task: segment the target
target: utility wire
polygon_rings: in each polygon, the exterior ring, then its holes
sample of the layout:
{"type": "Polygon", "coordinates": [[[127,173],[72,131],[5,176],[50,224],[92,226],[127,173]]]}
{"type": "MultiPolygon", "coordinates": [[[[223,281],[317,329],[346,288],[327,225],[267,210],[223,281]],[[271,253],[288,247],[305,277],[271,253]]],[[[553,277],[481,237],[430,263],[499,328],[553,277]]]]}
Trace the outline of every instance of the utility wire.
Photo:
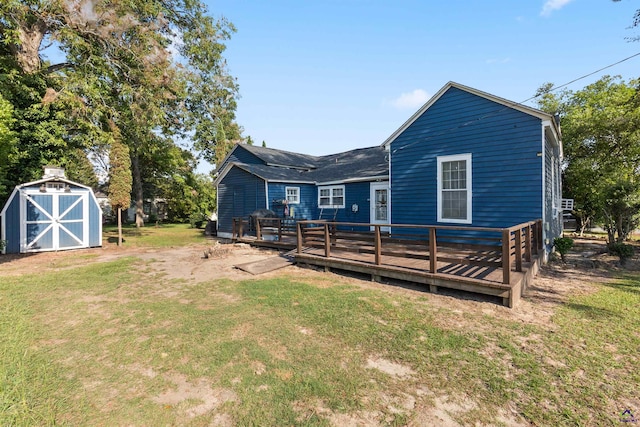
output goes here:
{"type": "MultiPolygon", "coordinates": [[[[423,142],[433,138],[470,125],[490,117],[497,115],[512,107],[504,106],[499,109],[469,121],[448,129],[443,130],[435,134],[430,135],[401,147],[393,151],[393,153],[423,142]]],[[[549,90],[535,95],[521,102],[512,102],[516,105],[521,105],[527,108],[533,108],[523,104],[547,93],[553,92],[578,81],[593,75],[638,56],[640,56],[640,52],[635,54],[601,68],[597,70],[577,78],[558,86],[554,86],[549,90]]]]}

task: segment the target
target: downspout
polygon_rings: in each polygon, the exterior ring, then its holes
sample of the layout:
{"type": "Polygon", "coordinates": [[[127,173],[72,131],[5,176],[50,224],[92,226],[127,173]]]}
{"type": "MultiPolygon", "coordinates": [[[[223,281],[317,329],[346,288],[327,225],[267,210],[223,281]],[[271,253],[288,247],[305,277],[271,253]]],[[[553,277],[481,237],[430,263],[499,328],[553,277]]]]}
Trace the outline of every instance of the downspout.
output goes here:
{"type": "Polygon", "coordinates": [[[269,206],[269,195],[268,186],[268,182],[265,178],[265,199],[266,209],[270,209],[269,206]]]}
{"type": "Polygon", "coordinates": [[[543,120],[542,125],[542,151],[541,149],[542,157],[541,155],[542,163],[542,194],[541,192],[543,202],[542,207],[542,238],[544,247],[543,256],[543,263],[546,263],[548,258],[547,249],[547,217],[546,213],[547,209],[546,188],[546,154],[545,123],[543,120]]]}
{"type": "Polygon", "coordinates": [[[389,206],[388,211],[389,219],[388,217],[389,223],[389,224],[393,224],[392,217],[392,197],[391,174],[391,148],[389,144],[386,148],[385,146],[385,148],[388,154],[388,204],[389,206]]]}

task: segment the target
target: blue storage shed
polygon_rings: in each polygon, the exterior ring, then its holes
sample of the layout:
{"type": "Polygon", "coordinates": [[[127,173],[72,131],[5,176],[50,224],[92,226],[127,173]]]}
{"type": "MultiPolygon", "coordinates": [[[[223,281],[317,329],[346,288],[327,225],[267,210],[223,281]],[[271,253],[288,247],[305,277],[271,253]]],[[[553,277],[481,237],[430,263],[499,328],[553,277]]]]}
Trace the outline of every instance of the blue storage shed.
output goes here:
{"type": "Polygon", "coordinates": [[[4,253],[24,253],[75,249],[102,246],[102,211],[91,188],[66,179],[63,168],[45,167],[45,173],[42,179],[16,186],[0,214],[2,218],[1,239],[5,241],[4,253]]]}

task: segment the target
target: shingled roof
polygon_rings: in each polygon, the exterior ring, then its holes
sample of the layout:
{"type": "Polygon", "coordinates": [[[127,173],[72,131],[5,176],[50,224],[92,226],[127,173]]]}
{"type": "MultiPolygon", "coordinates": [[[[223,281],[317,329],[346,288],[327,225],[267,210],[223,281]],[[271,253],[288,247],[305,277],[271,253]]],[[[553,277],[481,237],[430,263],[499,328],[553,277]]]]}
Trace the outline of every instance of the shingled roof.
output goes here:
{"type": "Polygon", "coordinates": [[[371,178],[388,178],[388,158],[386,150],[379,146],[352,150],[341,153],[324,156],[312,156],[264,147],[259,147],[248,145],[241,145],[240,147],[250,152],[264,162],[264,164],[249,164],[238,162],[229,163],[268,181],[283,182],[312,183],[312,184],[361,180],[371,178]]]}

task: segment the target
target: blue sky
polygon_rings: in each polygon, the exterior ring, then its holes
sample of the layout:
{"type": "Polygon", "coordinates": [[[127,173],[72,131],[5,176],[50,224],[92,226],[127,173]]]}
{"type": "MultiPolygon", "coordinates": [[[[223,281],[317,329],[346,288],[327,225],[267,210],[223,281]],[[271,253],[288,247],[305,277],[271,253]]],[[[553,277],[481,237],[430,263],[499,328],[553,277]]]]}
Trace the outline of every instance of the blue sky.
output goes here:
{"type": "MultiPolygon", "coordinates": [[[[311,1],[207,0],[210,13],[216,17],[225,16],[238,30],[228,42],[225,54],[231,75],[237,78],[240,88],[237,121],[258,144],[265,140],[268,147],[316,155],[322,155],[380,144],[448,81],[453,81],[518,102],[529,99],[544,82],[562,84],[640,52],[640,42],[628,42],[626,38],[640,35],[640,30],[629,28],[635,11],[640,5],[630,0],[513,0],[483,1],[467,0],[427,1],[321,0],[311,1]]],[[[605,74],[620,75],[626,79],[640,77],[640,56],[573,84],[569,89],[580,89],[605,74]]]]}

